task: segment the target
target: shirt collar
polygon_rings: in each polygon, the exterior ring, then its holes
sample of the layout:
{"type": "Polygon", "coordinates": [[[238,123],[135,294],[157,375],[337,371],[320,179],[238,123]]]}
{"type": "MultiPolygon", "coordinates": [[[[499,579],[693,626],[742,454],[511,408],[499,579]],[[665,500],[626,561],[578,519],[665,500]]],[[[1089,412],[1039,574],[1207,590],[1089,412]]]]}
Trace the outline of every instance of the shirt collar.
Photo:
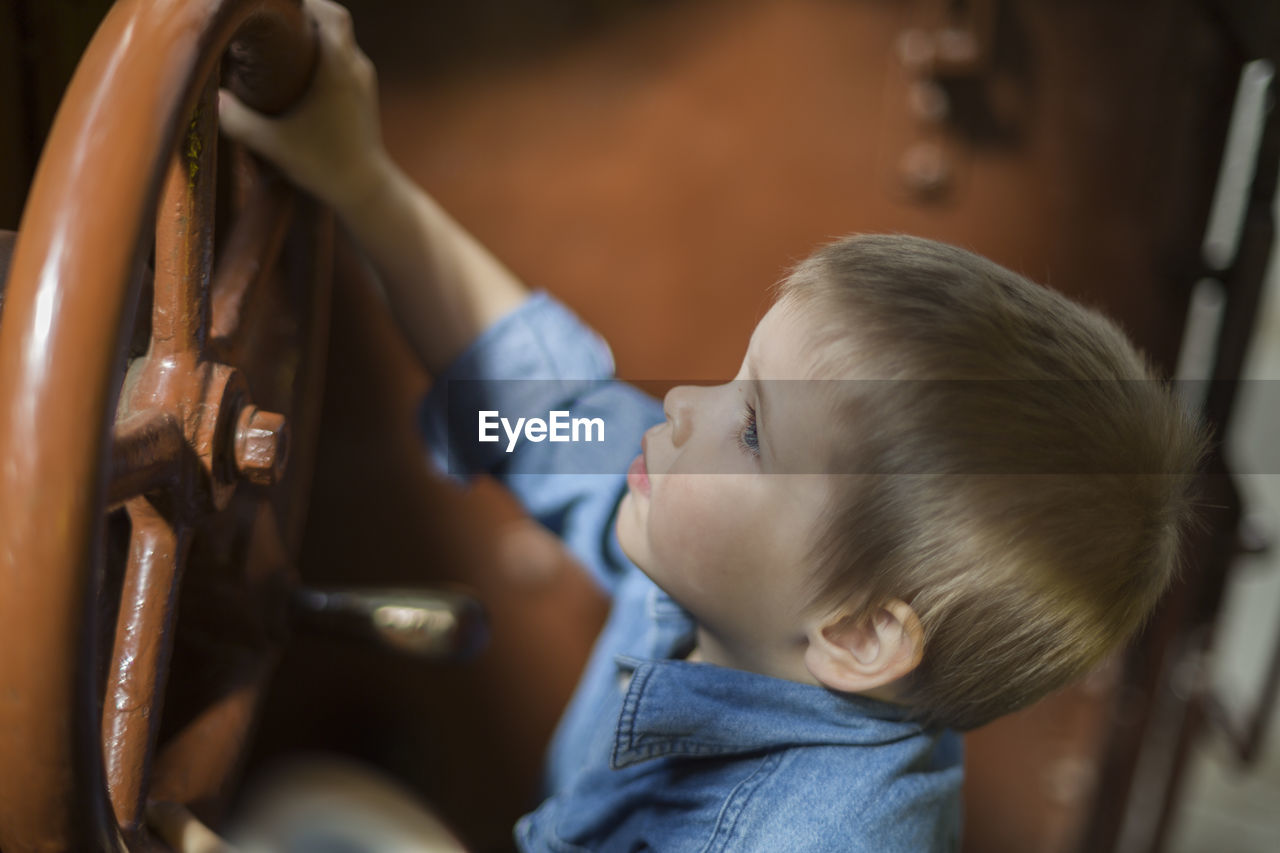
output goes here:
{"type": "Polygon", "coordinates": [[[620,670],[632,670],[615,736],[611,765],[620,768],[666,755],[715,757],[803,745],[882,745],[911,738],[925,731],[921,724],[903,719],[905,710],[892,705],[819,687],[713,665],[673,660],[642,660],[618,657],[620,670]]]}

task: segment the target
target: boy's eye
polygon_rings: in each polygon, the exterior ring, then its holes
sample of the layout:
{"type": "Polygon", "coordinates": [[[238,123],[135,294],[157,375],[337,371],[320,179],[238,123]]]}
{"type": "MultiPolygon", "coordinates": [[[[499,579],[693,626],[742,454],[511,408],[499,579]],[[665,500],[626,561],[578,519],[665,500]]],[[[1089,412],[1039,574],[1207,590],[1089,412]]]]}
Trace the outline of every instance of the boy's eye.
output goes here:
{"type": "Polygon", "coordinates": [[[736,433],[737,442],[740,448],[749,455],[758,457],[760,452],[758,441],[756,419],[756,412],[751,405],[747,404],[743,419],[736,433]]]}

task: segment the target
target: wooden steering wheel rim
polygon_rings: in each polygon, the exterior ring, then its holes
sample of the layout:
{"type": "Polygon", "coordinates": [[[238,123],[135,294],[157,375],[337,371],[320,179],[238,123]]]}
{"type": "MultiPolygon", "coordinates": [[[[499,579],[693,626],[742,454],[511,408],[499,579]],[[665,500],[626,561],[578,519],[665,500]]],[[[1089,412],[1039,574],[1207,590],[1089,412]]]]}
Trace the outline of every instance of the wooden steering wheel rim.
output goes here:
{"type": "MultiPolygon", "coordinates": [[[[138,828],[120,819],[105,767],[100,685],[96,685],[94,611],[98,588],[103,519],[109,500],[111,452],[125,359],[146,256],[162,193],[171,183],[172,152],[195,136],[193,114],[216,132],[216,75],[224,55],[231,67],[230,85],[245,102],[267,113],[281,112],[306,91],[315,57],[315,38],[297,0],[121,0],[114,5],[80,63],[52,129],[24,212],[9,278],[0,335],[0,848],[7,850],[119,850],[138,828]]],[[[191,268],[205,277],[184,286],[208,302],[208,265],[191,268]]],[[[199,339],[200,319],[178,315],[173,329],[199,339]]],[[[205,233],[194,237],[209,255],[213,237],[205,233]]],[[[193,164],[190,185],[199,183],[193,164]]]]}

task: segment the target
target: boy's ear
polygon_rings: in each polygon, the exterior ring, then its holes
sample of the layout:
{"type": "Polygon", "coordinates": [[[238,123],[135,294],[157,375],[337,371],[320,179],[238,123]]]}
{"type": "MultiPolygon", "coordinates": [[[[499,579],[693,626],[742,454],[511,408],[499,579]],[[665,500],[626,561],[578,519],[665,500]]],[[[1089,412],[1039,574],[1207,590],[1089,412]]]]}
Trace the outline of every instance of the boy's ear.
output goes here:
{"type": "Polygon", "coordinates": [[[924,643],[923,628],[914,610],[903,601],[894,598],[862,619],[844,612],[835,614],[814,626],[809,633],[809,642],[804,658],[808,670],[823,686],[845,692],[866,692],[889,685],[914,670],[922,658],[924,643]]]}

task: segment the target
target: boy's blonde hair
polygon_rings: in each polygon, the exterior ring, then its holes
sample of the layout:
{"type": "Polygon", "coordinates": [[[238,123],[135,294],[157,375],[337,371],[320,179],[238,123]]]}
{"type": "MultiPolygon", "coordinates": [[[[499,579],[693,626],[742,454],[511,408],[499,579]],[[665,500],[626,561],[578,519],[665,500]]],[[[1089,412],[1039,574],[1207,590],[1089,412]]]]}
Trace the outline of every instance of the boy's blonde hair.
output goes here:
{"type": "Polygon", "coordinates": [[[1119,329],[1104,317],[968,251],[924,239],[893,235],[866,235],[837,241],[804,260],[780,286],[780,298],[816,322],[817,375],[859,378],[834,403],[849,433],[829,464],[846,475],[812,550],[816,603],[861,606],[864,616],[894,597],[911,603],[926,633],[923,661],[907,681],[906,699],[921,720],[968,730],[1033,702],[1094,666],[1140,626],[1173,576],[1190,507],[1190,487],[1206,441],[1196,421],[1150,370],[1119,329]]]}

